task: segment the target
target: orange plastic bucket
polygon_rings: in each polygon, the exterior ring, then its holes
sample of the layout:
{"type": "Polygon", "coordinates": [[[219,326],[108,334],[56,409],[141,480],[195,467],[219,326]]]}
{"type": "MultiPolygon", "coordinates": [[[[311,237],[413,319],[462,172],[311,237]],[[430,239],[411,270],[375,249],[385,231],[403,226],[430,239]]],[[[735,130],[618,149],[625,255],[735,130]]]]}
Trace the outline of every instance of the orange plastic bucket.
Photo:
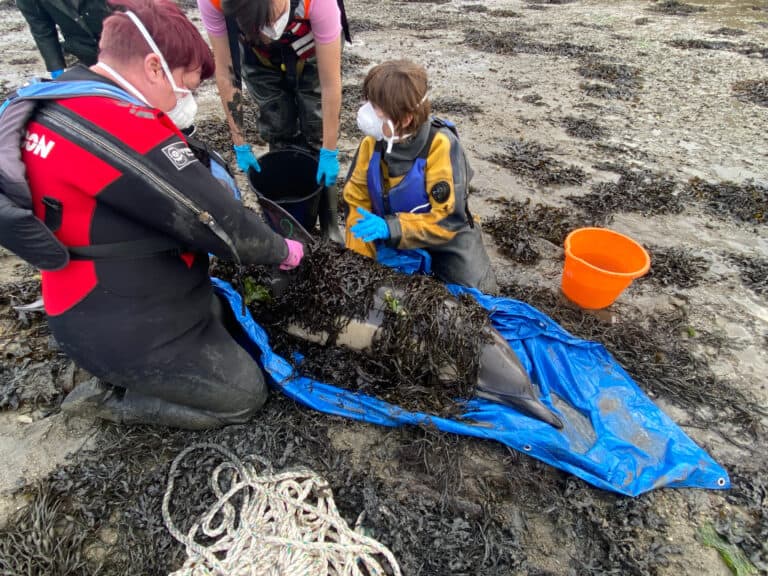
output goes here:
{"type": "Polygon", "coordinates": [[[647,273],[650,267],[650,257],[646,250],[638,243],[629,237],[614,231],[602,228],[581,228],[570,232],[564,241],[565,259],[562,277],[562,292],[571,300],[583,308],[598,309],[606,307],[613,303],[624,290],[636,279],[647,273]]]}

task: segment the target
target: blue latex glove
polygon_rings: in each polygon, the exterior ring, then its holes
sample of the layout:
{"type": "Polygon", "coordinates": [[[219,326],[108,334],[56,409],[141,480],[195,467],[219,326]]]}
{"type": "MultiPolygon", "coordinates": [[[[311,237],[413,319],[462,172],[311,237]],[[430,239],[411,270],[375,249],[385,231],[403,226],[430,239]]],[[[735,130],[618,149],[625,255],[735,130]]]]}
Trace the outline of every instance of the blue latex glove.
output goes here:
{"type": "Polygon", "coordinates": [[[351,227],[352,234],[357,238],[366,242],[371,242],[377,240],[384,240],[390,238],[390,234],[388,226],[385,220],[378,216],[373,214],[362,208],[358,207],[357,210],[361,217],[356,224],[351,227]]]}
{"type": "Polygon", "coordinates": [[[239,169],[246,174],[251,166],[256,172],[260,172],[261,170],[259,163],[254,155],[250,144],[246,143],[245,144],[233,146],[236,157],[236,161],[239,169]]]}
{"type": "Polygon", "coordinates": [[[327,188],[335,184],[339,173],[338,150],[329,150],[321,147],[319,158],[319,161],[316,180],[318,184],[324,184],[327,188]]]}
{"type": "Polygon", "coordinates": [[[52,79],[56,79],[57,78],[63,73],[63,69],[57,69],[59,70],[55,70],[50,73],[52,79]]]}

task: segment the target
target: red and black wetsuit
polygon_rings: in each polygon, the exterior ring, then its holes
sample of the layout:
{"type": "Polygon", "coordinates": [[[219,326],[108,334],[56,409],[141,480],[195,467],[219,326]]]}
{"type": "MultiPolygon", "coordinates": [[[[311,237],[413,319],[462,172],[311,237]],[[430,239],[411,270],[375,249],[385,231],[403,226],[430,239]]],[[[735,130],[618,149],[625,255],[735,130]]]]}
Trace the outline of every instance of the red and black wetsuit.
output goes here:
{"type": "MultiPolygon", "coordinates": [[[[35,213],[66,247],[90,247],[90,255],[104,248],[104,257],[73,260],[61,270],[42,273],[43,296],[52,332],[66,353],[91,373],[128,391],[123,398],[112,400],[113,419],[198,428],[245,420],[263,403],[267,393],[258,366],[225,329],[208,274],[208,252],[229,259],[236,253],[243,263],[280,263],[288,254],[284,240],[269,229],[256,214],[234,199],[195,157],[174,125],[163,112],[96,95],[45,102],[28,125],[23,152],[35,213]]],[[[63,80],[109,81],[81,66],[65,73],[63,80]]]]}

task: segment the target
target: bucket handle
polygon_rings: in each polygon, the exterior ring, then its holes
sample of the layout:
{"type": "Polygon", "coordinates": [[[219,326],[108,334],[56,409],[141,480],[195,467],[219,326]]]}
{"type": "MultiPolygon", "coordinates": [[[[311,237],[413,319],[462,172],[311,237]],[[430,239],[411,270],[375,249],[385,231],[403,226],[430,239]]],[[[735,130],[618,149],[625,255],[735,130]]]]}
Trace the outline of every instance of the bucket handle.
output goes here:
{"type": "Polygon", "coordinates": [[[295,144],[288,144],[277,149],[271,150],[262,154],[262,156],[274,152],[280,152],[285,151],[299,153],[311,156],[313,159],[317,160],[319,157],[319,152],[312,148],[305,147],[295,144]]]}

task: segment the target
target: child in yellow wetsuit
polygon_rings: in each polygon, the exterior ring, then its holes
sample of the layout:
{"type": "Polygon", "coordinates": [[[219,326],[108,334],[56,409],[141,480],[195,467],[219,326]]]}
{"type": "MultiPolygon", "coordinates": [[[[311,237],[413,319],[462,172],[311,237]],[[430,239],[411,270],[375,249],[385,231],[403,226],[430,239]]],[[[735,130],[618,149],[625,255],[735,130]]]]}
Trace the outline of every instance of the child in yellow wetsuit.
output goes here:
{"type": "Polygon", "coordinates": [[[358,126],[366,135],[359,147],[343,191],[343,198],[346,205],[346,247],[375,259],[378,251],[389,249],[405,250],[423,249],[430,255],[432,273],[443,282],[477,288],[485,292],[496,292],[496,282],[478,225],[473,219],[468,207],[468,189],[472,171],[455,130],[449,122],[430,117],[430,104],[427,98],[427,74],[423,67],[406,60],[384,62],[370,70],[363,83],[363,96],[367,101],[358,112],[358,126]]]}

